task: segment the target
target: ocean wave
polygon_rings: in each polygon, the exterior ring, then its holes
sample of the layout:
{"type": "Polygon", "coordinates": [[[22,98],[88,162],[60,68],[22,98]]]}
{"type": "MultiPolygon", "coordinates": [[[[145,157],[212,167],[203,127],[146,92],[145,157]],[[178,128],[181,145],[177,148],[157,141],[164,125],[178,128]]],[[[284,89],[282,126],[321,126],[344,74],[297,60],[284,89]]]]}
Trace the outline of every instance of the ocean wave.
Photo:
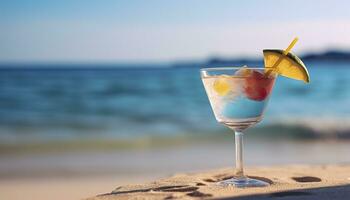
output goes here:
{"type": "Polygon", "coordinates": [[[247,130],[255,135],[261,134],[265,137],[281,138],[285,138],[316,139],[350,139],[350,118],[338,117],[310,117],[296,118],[289,117],[276,120],[270,120],[270,122],[265,125],[259,126],[255,129],[247,130]]]}
{"type": "MultiPolygon", "coordinates": [[[[82,140],[96,141],[101,140],[112,140],[117,143],[123,144],[127,140],[129,144],[132,141],[152,141],[152,145],[158,146],[158,141],[180,141],[184,143],[189,142],[206,140],[211,141],[214,139],[221,140],[226,140],[229,135],[233,135],[232,131],[221,125],[204,127],[199,128],[191,125],[190,123],[177,122],[183,125],[180,127],[173,124],[165,123],[161,125],[159,123],[147,126],[137,127],[133,127],[132,123],[128,125],[124,122],[126,127],[114,124],[103,124],[95,125],[82,123],[74,126],[51,124],[51,126],[32,126],[24,125],[18,126],[0,125],[0,136],[1,140],[0,144],[33,143],[43,143],[59,141],[70,141],[70,142],[82,140]]],[[[244,131],[247,137],[268,140],[288,139],[289,140],[350,140],[350,118],[335,117],[323,118],[310,117],[298,118],[287,117],[276,120],[266,120],[255,126],[244,131]]]]}
{"type": "MultiPolygon", "coordinates": [[[[0,148],[0,154],[5,153],[45,152],[95,150],[120,150],[176,147],[180,145],[191,145],[197,143],[215,143],[232,142],[233,131],[218,125],[216,129],[204,129],[180,130],[176,133],[170,134],[162,134],[155,132],[151,133],[147,132],[131,137],[124,137],[120,134],[114,135],[110,131],[119,130],[115,127],[111,127],[107,130],[93,130],[88,128],[81,130],[83,134],[76,134],[74,138],[69,130],[65,138],[62,132],[57,134],[53,133],[50,135],[46,132],[52,128],[42,130],[26,127],[23,131],[32,131],[34,135],[21,135],[22,131],[18,130],[19,134],[14,134],[14,132],[7,127],[7,135],[5,128],[0,126],[1,137],[0,148]],[[110,132],[104,136],[102,132],[110,132]],[[98,136],[94,132],[100,132],[98,136]],[[86,133],[91,131],[91,134],[86,133]]],[[[334,117],[322,118],[313,117],[295,118],[290,117],[286,118],[281,118],[277,120],[269,120],[246,130],[245,134],[249,141],[267,141],[272,142],[277,140],[300,141],[319,141],[324,140],[349,141],[350,137],[350,118],[334,117]]]]}

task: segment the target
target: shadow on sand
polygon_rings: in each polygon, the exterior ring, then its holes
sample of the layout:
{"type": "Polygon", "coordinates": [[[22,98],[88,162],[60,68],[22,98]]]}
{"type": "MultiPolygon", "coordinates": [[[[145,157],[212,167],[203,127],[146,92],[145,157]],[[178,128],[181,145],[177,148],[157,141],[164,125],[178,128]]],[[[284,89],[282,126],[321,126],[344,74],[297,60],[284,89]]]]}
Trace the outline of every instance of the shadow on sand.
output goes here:
{"type": "Polygon", "coordinates": [[[218,198],[218,199],[223,200],[246,200],[250,199],[263,200],[290,200],[294,199],[303,200],[326,200],[330,199],[335,200],[346,200],[350,199],[350,184],[346,184],[348,185],[335,186],[318,188],[307,189],[289,190],[291,191],[278,192],[266,194],[254,195],[249,195],[237,197],[218,198]]]}

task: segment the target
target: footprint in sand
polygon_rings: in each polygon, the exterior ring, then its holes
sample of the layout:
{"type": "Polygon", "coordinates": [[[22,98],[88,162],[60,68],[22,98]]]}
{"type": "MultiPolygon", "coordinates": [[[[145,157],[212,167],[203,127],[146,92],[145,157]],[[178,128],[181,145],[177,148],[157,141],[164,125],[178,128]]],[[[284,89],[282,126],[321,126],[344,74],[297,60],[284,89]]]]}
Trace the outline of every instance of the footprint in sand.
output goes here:
{"type": "Polygon", "coordinates": [[[212,179],[208,179],[210,178],[206,179],[203,179],[203,181],[211,183],[216,182],[218,182],[212,179]]]}
{"type": "Polygon", "coordinates": [[[196,197],[204,198],[205,197],[210,197],[214,196],[211,194],[207,194],[197,191],[193,191],[195,192],[188,193],[187,196],[196,197]]]}
{"type": "Polygon", "coordinates": [[[320,178],[311,176],[304,176],[300,177],[290,177],[297,182],[303,183],[314,182],[321,182],[322,180],[320,178]]]}

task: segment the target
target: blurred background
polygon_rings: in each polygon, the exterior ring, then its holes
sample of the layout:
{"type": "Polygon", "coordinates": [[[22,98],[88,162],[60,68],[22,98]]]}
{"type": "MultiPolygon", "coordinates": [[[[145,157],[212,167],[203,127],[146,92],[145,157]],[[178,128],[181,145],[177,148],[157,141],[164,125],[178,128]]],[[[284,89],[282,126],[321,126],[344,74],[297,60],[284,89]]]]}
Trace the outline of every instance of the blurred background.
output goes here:
{"type": "Polygon", "coordinates": [[[224,1],[185,0],[173,1],[150,0],[112,1],[43,1],[12,0],[0,2],[0,199],[77,199],[111,191],[118,185],[146,181],[180,172],[190,172],[234,165],[234,146],[233,133],[215,121],[199,75],[200,67],[263,65],[262,50],[268,48],[285,49],[291,40],[298,35],[299,41],[292,51],[300,56],[308,68],[311,78],[310,85],[279,76],[263,121],[246,132],[244,153],[247,166],[293,164],[333,164],[350,162],[350,46],[350,3],[344,0],[314,1],[274,1],[270,0],[224,1]]]}

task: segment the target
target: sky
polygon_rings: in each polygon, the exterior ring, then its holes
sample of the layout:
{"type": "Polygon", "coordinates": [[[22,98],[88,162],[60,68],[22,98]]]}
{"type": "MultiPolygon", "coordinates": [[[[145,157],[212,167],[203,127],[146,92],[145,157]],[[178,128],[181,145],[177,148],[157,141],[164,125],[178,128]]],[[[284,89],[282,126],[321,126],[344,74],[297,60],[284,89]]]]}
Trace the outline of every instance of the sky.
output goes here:
{"type": "Polygon", "coordinates": [[[0,0],[0,62],[154,62],[162,62],[182,60],[199,60],[214,56],[233,57],[260,57],[264,48],[285,48],[296,35],[300,38],[293,51],[297,53],[302,53],[311,51],[320,52],[330,48],[345,49],[350,50],[350,1],[344,0],[296,0],[292,1],[272,0],[246,0],[242,1],[226,0],[179,0],[175,1],[155,0],[106,0],[102,1],[70,0],[51,1],[37,0],[14,0],[8,1],[0,0]]]}

